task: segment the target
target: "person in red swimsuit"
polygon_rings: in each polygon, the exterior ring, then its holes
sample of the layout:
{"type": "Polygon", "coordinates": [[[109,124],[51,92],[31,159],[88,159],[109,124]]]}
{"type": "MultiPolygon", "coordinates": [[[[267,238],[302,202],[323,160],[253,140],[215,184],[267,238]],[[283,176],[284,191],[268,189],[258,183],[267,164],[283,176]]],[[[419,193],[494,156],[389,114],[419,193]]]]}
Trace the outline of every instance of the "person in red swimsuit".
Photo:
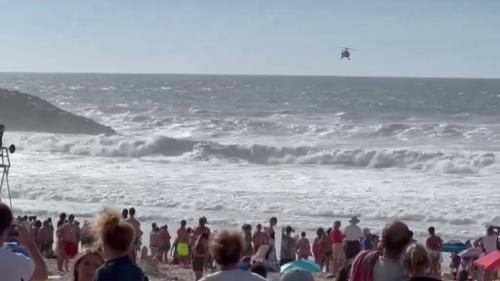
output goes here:
{"type": "Polygon", "coordinates": [[[345,236],[341,230],[341,222],[339,221],[335,221],[333,230],[331,232],[331,239],[333,244],[332,248],[333,254],[333,272],[335,273],[339,271],[344,265],[345,261],[344,244],[344,240],[345,236]]]}

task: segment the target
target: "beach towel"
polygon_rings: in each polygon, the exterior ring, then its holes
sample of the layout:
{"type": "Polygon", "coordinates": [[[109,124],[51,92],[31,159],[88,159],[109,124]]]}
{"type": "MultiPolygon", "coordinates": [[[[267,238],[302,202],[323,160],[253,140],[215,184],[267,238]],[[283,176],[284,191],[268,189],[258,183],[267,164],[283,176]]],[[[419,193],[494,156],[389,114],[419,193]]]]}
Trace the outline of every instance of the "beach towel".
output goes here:
{"type": "Polygon", "coordinates": [[[382,253],[378,251],[374,251],[370,250],[371,251],[364,251],[359,254],[353,262],[351,269],[351,281],[373,281],[374,272],[374,268],[377,261],[381,254],[382,253]]]}

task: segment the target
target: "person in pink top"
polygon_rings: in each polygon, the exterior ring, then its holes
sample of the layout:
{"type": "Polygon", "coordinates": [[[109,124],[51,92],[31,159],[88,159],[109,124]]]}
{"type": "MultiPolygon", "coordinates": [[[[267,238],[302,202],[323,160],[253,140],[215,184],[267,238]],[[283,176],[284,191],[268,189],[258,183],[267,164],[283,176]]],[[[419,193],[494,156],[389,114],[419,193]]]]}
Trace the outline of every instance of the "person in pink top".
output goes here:
{"type": "Polygon", "coordinates": [[[339,221],[335,221],[333,230],[331,232],[331,239],[333,244],[332,248],[333,256],[333,272],[336,272],[341,269],[344,265],[345,261],[344,244],[343,242],[345,237],[342,231],[341,230],[341,222],[339,221]]]}

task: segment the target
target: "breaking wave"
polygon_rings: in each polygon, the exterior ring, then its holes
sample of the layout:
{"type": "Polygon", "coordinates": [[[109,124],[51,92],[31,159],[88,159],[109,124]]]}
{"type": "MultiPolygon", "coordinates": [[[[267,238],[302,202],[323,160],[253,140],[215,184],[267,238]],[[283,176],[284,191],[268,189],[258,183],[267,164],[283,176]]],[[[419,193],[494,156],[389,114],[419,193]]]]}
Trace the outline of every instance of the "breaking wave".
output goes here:
{"type": "Polygon", "coordinates": [[[339,165],[347,167],[360,167],[377,169],[390,168],[403,168],[415,170],[434,170],[446,173],[477,173],[483,168],[496,164],[496,153],[467,153],[432,151],[423,151],[411,149],[329,149],[305,146],[297,147],[280,147],[264,145],[221,144],[215,142],[173,138],[164,136],[156,136],[146,140],[129,138],[122,136],[73,137],[65,135],[36,134],[17,138],[17,142],[20,149],[77,155],[107,157],[128,157],[137,158],[153,156],[175,157],[182,156],[197,161],[216,159],[239,163],[248,163],[266,165],[304,164],[308,165],[339,165]]]}

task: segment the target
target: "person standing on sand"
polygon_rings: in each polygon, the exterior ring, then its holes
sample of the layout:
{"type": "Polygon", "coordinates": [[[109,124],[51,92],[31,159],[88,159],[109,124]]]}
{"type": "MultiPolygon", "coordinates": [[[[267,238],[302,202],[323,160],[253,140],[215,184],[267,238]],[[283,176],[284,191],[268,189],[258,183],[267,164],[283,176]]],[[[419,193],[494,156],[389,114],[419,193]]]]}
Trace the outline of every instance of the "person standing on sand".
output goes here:
{"type": "Polygon", "coordinates": [[[345,255],[348,262],[356,257],[356,256],[361,250],[361,242],[363,238],[363,232],[361,228],[357,224],[361,221],[355,216],[349,220],[350,226],[345,227],[344,231],[345,239],[345,255]]]}
{"type": "Polygon", "coordinates": [[[248,271],[243,271],[238,268],[238,266],[242,252],[244,248],[243,242],[239,233],[234,233],[226,231],[222,231],[215,236],[210,245],[210,250],[221,270],[203,278],[202,281],[266,281],[258,275],[248,271]]]}
{"type": "Polygon", "coordinates": [[[210,230],[206,225],[208,222],[207,218],[203,216],[199,218],[199,223],[198,227],[194,230],[193,237],[193,243],[191,244],[195,245],[194,244],[198,239],[201,234],[206,233],[210,238],[211,232],[210,230]]]}
{"type": "Polygon", "coordinates": [[[122,219],[125,220],[128,218],[129,211],[127,210],[129,209],[124,208],[122,211],[122,219]]]}
{"type": "Polygon", "coordinates": [[[288,227],[282,229],[280,259],[280,266],[281,266],[288,263],[296,261],[297,242],[297,239],[291,236],[292,233],[294,233],[294,229],[290,226],[286,226],[288,227]]]}
{"type": "Polygon", "coordinates": [[[315,261],[318,265],[320,265],[321,270],[325,269],[326,264],[327,252],[328,250],[324,246],[328,243],[327,242],[324,238],[326,234],[323,228],[319,227],[316,232],[317,236],[314,241],[313,246],[313,250],[315,261]]]}
{"type": "Polygon", "coordinates": [[[137,255],[137,251],[141,250],[140,249],[141,241],[143,233],[141,229],[141,225],[139,221],[135,218],[136,212],[135,208],[131,207],[128,212],[129,218],[126,219],[125,222],[131,225],[133,228],[135,232],[135,239],[133,245],[130,249],[130,255],[132,259],[132,260],[136,261],[137,255]]]}
{"type": "Polygon", "coordinates": [[[324,236],[323,240],[323,247],[325,247],[326,248],[325,259],[326,264],[325,267],[326,272],[330,272],[333,273],[334,271],[333,267],[331,267],[331,266],[333,259],[333,244],[331,236],[332,230],[332,228],[328,228],[324,236]]]}
{"type": "Polygon", "coordinates": [[[164,262],[166,265],[168,262],[168,255],[170,251],[171,247],[171,236],[168,230],[168,227],[169,226],[165,225],[160,228],[160,239],[161,243],[160,250],[160,262],[164,262]]]}
{"type": "Polygon", "coordinates": [[[430,257],[430,261],[429,272],[430,276],[439,278],[441,275],[441,252],[440,252],[443,242],[441,238],[435,234],[435,227],[429,227],[428,232],[430,236],[426,241],[426,246],[430,257]]]}
{"type": "Polygon", "coordinates": [[[342,266],[344,265],[345,261],[345,257],[344,246],[343,242],[345,237],[344,236],[343,232],[341,230],[341,222],[339,221],[335,221],[334,224],[333,229],[331,233],[332,247],[332,263],[333,272],[335,272],[339,271],[342,266]]]}
{"type": "Polygon", "coordinates": [[[297,251],[298,259],[301,260],[308,260],[309,256],[311,256],[311,248],[309,240],[306,237],[306,232],[302,232],[301,234],[301,238],[298,240],[297,245],[297,251]]]}
{"type": "Polygon", "coordinates": [[[45,220],[42,225],[42,226],[39,231],[38,234],[39,247],[40,251],[45,258],[51,257],[53,254],[53,248],[52,250],[54,239],[54,235],[53,228],[50,227],[49,222],[45,220]]]}
{"type": "Polygon", "coordinates": [[[209,257],[208,241],[209,237],[207,233],[202,233],[198,238],[194,245],[193,249],[192,258],[192,267],[195,274],[195,281],[199,280],[203,277],[203,273],[204,267],[209,257]]]}
{"type": "Polygon", "coordinates": [[[64,253],[64,257],[61,262],[66,265],[65,266],[66,271],[69,271],[68,268],[69,259],[75,258],[78,253],[78,246],[80,239],[80,229],[75,223],[74,218],[76,218],[72,214],[68,216],[68,221],[58,228],[56,232],[58,237],[62,238],[62,242],[64,253]]]}
{"type": "Polygon", "coordinates": [[[424,246],[417,244],[411,244],[411,246],[407,248],[406,252],[403,258],[403,263],[406,269],[410,276],[409,281],[441,281],[438,279],[432,278],[427,276],[430,264],[430,260],[429,255],[424,246]]]}
{"type": "Polygon", "coordinates": [[[271,217],[269,221],[269,225],[265,230],[266,236],[267,234],[268,243],[272,240],[274,244],[275,238],[275,232],[274,227],[277,225],[278,221],[276,217],[271,217]]]}
{"type": "Polygon", "coordinates": [[[257,224],[256,227],[256,229],[253,235],[252,236],[253,250],[255,255],[257,253],[260,246],[267,243],[267,237],[266,233],[262,231],[262,226],[261,224],[257,224]]]}
{"type": "Polygon", "coordinates": [[[183,219],[180,224],[180,228],[177,231],[177,236],[175,241],[173,247],[172,251],[174,251],[174,257],[177,255],[179,258],[180,263],[182,263],[186,267],[189,263],[189,251],[190,233],[188,232],[186,228],[187,222],[183,219]]]}
{"type": "Polygon", "coordinates": [[[152,223],[152,229],[150,235],[150,247],[151,257],[160,260],[160,256],[159,258],[160,253],[161,241],[160,234],[160,230],[156,223],[152,223]]]}
{"type": "Polygon", "coordinates": [[[245,222],[242,227],[242,237],[245,243],[245,247],[243,252],[243,256],[247,256],[251,257],[253,255],[252,238],[252,228],[250,224],[246,224],[245,222]]]}
{"type": "Polygon", "coordinates": [[[351,281],[407,281],[409,278],[401,262],[401,259],[411,239],[410,232],[406,224],[400,221],[395,221],[384,228],[382,235],[382,241],[383,253],[377,250],[365,251],[361,252],[354,260],[351,267],[351,281]]]}
{"type": "Polygon", "coordinates": [[[115,213],[108,210],[104,210],[97,219],[96,230],[96,236],[102,243],[102,247],[104,255],[106,261],[104,265],[97,269],[94,281],[144,281],[144,275],[142,271],[136,264],[129,255],[130,249],[134,244],[136,239],[134,227],[129,223],[124,222],[119,213],[115,213]]]}

